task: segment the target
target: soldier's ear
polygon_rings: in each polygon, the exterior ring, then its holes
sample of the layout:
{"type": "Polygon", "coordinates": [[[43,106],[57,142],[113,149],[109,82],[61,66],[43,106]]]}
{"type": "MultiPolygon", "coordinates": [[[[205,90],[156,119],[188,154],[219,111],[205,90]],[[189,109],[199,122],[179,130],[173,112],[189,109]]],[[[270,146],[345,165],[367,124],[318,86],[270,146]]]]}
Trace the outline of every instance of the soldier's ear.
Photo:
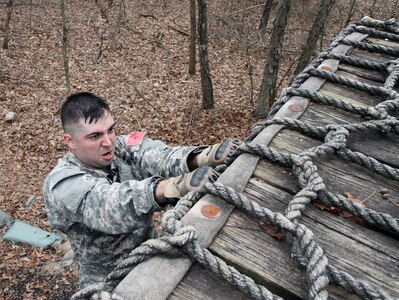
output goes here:
{"type": "Polygon", "coordinates": [[[74,139],[70,134],[66,133],[64,133],[63,138],[64,142],[72,151],[76,149],[76,147],[74,139]]]}

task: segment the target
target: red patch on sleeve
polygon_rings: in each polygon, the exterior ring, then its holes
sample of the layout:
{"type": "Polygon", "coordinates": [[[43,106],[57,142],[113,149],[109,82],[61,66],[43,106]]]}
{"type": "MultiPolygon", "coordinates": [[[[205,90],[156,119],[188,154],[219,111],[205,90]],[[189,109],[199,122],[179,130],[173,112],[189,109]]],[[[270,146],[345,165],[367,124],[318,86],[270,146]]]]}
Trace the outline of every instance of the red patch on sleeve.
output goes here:
{"type": "Polygon", "coordinates": [[[144,137],[146,133],[144,132],[133,132],[128,136],[127,145],[130,146],[134,146],[141,145],[144,137]]]}

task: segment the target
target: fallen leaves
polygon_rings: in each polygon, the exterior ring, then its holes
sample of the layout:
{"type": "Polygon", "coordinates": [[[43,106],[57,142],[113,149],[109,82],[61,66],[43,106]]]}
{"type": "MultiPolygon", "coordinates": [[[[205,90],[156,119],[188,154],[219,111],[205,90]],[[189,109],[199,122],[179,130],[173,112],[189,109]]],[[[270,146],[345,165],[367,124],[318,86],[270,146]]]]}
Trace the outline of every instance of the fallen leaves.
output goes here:
{"type": "Polygon", "coordinates": [[[271,236],[275,238],[280,240],[281,239],[284,237],[284,234],[280,231],[274,227],[261,221],[258,222],[258,223],[260,227],[264,230],[271,236]]]}
{"type": "MultiPolygon", "coordinates": [[[[322,210],[325,210],[329,212],[340,216],[348,220],[353,223],[360,224],[358,225],[363,225],[365,224],[364,220],[358,217],[347,211],[331,206],[327,206],[319,202],[314,202],[314,206],[322,210]]],[[[348,192],[345,192],[344,194],[346,198],[350,201],[356,202],[366,208],[368,207],[365,203],[374,193],[369,197],[364,200],[359,199],[359,198],[352,194],[348,192]]]]}

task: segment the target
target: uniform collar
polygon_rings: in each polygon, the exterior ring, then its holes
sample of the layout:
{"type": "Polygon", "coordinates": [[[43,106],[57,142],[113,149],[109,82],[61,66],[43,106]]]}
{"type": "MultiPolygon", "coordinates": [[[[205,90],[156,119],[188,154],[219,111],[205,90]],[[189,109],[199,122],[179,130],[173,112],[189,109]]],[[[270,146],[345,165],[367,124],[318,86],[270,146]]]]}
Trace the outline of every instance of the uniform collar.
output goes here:
{"type": "Polygon", "coordinates": [[[118,172],[118,168],[116,163],[114,159],[109,168],[105,169],[96,169],[89,167],[81,162],[69,149],[68,151],[64,157],[64,159],[80,168],[82,170],[89,173],[93,173],[96,174],[101,177],[106,177],[110,175],[111,174],[115,174],[118,172]]]}

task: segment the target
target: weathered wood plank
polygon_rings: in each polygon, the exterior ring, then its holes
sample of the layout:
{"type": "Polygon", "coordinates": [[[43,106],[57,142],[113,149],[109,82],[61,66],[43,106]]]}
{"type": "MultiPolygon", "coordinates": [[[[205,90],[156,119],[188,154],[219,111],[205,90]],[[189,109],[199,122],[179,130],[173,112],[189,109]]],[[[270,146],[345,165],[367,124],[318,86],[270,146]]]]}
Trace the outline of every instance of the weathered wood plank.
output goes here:
{"type": "MultiPolygon", "coordinates": [[[[329,191],[334,193],[343,195],[348,192],[363,200],[367,199],[366,203],[371,209],[390,214],[394,217],[399,217],[399,182],[397,181],[388,179],[376,173],[356,164],[344,161],[333,154],[327,158],[316,161],[317,168],[319,173],[324,180],[329,191]],[[379,191],[382,188],[388,188],[390,192],[389,200],[383,199],[379,191]]],[[[321,144],[322,143],[298,133],[287,130],[282,130],[274,139],[270,146],[278,150],[293,153],[299,153],[308,148],[321,144]]],[[[278,166],[270,165],[262,159],[259,163],[254,175],[271,184],[289,192],[294,193],[299,191],[296,179],[291,176],[282,176],[278,166]]]]}
{"type": "Polygon", "coordinates": [[[359,106],[364,108],[368,108],[370,106],[374,106],[383,101],[384,101],[383,96],[377,95],[370,95],[369,93],[357,90],[353,88],[345,86],[334,84],[335,83],[326,82],[320,91],[321,94],[335,98],[351,104],[359,106]]]}
{"type": "Polygon", "coordinates": [[[358,67],[349,65],[347,64],[340,63],[339,67],[338,65],[338,70],[340,71],[344,71],[349,73],[354,74],[360,77],[374,81],[380,83],[384,83],[385,80],[387,76],[388,75],[381,72],[371,70],[358,67]]]}
{"type": "Polygon", "coordinates": [[[395,48],[399,48],[399,43],[391,40],[388,40],[371,37],[368,37],[363,41],[372,44],[376,44],[385,46],[395,48]]]}
{"type": "Polygon", "coordinates": [[[375,53],[373,53],[358,49],[352,49],[349,54],[349,56],[361,59],[363,59],[379,63],[383,63],[390,60],[394,60],[397,59],[396,57],[383,54],[375,53]]]}
{"type": "Polygon", "coordinates": [[[334,124],[345,124],[357,122],[361,121],[361,117],[359,116],[332,106],[328,106],[321,104],[315,103],[311,103],[305,113],[301,116],[300,120],[311,124],[317,126],[321,126],[333,123],[334,124]]]}
{"type": "MultiPolygon", "coordinates": [[[[359,242],[376,251],[383,253],[391,258],[399,261],[399,252],[397,249],[399,245],[399,240],[385,235],[348,220],[342,217],[319,208],[313,204],[308,206],[302,215],[308,217],[331,229],[338,230],[339,233],[359,242]]],[[[275,187],[259,181],[254,178],[249,181],[245,193],[246,195],[250,195],[252,200],[265,207],[269,208],[271,200],[273,204],[273,211],[284,213],[287,208],[289,201],[293,198],[293,194],[285,192],[275,187]]],[[[286,172],[283,167],[279,167],[282,175],[285,176],[286,172]]]]}
{"type": "MultiPolygon", "coordinates": [[[[351,150],[357,151],[376,158],[381,161],[394,167],[399,168],[399,163],[397,149],[397,145],[399,145],[399,136],[391,133],[386,133],[384,134],[367,132],[367,134],[359,133],[351,134],[348,145],[351,150]]],[[[330,124],[342,124],[355,123],[364,121],[361,117],[337,108],[322,105],[315,103],[311,103],[305,113],[301,116],[300,120],[316,126],[320,126],[330,124]]]]}
{"type": "MultiPolygon", "coordinates": [[[[395,294],[399,295],[399,268],[397,248],[399,244],[397,240],[375,233],[359,225],[350,223],[334,215],[310,206],[301,217],[300,222],[304,224],[314,232],[316,240],[325,250],[330,262],[353,275],[366,280],[395,294]]],[[[288,299],[305,298],[306,283],[304,271],[297,268],[290,257],[290,246],[286,241],[277,239],[264,232],[255,221],[239,212],[234,212],[211,246],[210,249],[234,266],[239,266],[241,271],[249,274],[259,283],[264,285],[273,292],[288,299]]],[[[277,188],[251,180],[247,187],[246,192],[250,199],[274,211],[284,211],[293,194],[286,193],[277,188]]],[[[333,295],[348,298],[340,289],[330,285],[329,292],[333,295]]]]}
{"type": "Polygon", "coordinates": [[[242,293],[212,272],[202,268],[195,264],[190,269],[184,278],[167,299],[172,300],[183,299],[188,300],[209,299],[228,300],[246,300],[251,298],[242,293]]]}

